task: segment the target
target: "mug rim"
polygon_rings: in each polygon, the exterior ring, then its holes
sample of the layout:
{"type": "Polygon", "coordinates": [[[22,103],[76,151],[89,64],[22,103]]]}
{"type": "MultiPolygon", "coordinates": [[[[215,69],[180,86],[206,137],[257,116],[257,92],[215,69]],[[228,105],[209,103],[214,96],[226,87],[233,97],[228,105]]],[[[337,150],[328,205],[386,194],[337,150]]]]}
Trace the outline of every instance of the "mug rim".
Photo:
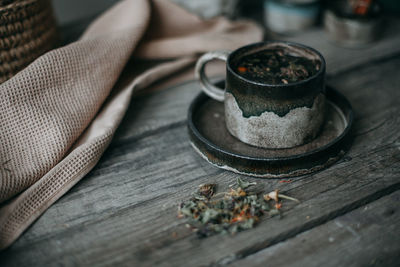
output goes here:
{"type": "Polygon", "coordinates": [[[323,56],[320,52],[313,48],[299,43],[287,41],[281,41],[277,40],[275,41],[265,41],[254,43],[249,44],[241,47],[231,52],[228,57],[226,64],[227,70],[231,73],[237,78],[245,82],[259,86],[277,88],[284,88],[296,86],[304,84],[314,79],[319,76],[324,74],[326,69],[326,64],[325,60],[323,56]],[[315,74],[311,76],[306,79],[300,81],[284,84],[286,83],[279,84],[275,84],[263,83],[251,80],[248,79],[242,76],[237,73],[232,69],[231,64],[232,59],[236,54],[241,52],[244,50],[248,50],[254,47],[268,45],[270,44],[283,44],[300,48],[308,50],[317,55],[321,61],[321,65],[319,70],[315,74]]]}

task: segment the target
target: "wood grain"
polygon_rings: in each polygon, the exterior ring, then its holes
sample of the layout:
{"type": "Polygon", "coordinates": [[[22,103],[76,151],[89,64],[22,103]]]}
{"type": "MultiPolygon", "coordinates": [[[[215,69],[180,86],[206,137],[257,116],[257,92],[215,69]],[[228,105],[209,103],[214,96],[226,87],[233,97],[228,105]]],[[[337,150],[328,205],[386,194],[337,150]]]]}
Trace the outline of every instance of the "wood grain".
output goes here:
{"type": "Polygon", "coordinates": [[[398,226],[400,223],[400,211],[398,203],[400,202],[400,190],[393,193],[367,205],[365,205],[355,210],[285,241],[254,254],[243,260],[239,260],[232,265],[237,267],[246,266],[324,266],[328,267],[345,266],[398,266],[400,259],[400,243],[397,237],[400,236],[400,230],[398,226]]]}

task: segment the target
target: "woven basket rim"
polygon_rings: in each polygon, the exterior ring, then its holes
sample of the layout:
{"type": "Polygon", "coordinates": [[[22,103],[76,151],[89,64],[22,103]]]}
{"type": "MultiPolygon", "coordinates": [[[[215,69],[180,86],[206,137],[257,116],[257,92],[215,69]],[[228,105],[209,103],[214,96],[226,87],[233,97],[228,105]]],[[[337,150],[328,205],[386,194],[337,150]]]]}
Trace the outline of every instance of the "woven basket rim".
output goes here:
{"type": "Polygon", "coordinates": [[[16,22],[0,25],[0,33],[1,39],[9,38],[16,35],[29,31],[33,31],[37,28],[40,28],[48,25],[50,20],[54,21],[51,10],[50,9],[46,9],[32,16],[28,17],[16,22]],[[39,25],[43,23],[45,25],[39,25]]]}
{"type": "Polygon", "coordinates": [[[37,58],[46,52],[56,47],[58,40],[56,21],[50,0],[24,0],[4,1],[5,5],[0,1],[0,84],[9,79],[18,72],[23,69],[37,58]]]}
{"type": "Polygon", "coordinates": [[[3,6],[0,6],[0,11],[8,9],[11,9],[23,7],[31,4],[43,1],[47,1],[45,0],[17,0],[15,1],[10,3],[3,6]]]}
{"type": "Polygon", "coordinates": [[[0,65],[0,73],[5,73],[2,70],[2,66],[9,65],[21,59],[26,59],[30,54],[34,54],[35,50],[40,50],[42,46],[46,46],[46,43],[52,43],[56,41],[56,38],[53,37],[56,33],[56,27],[49,27],[47,31],[45,31],[37,38],[32,39],[28,42],[20,45],[9,50],[0,50],[0,59],[4,59],[6,54],[10,56],[13,60],[6,61],[0,60],[1,64],[0,65]]]}
{"type": "Polygon", "coordinates": [[[0,6],[0,16],[4,17],[13,16],[15,12],[24,12],[28,14],[31,14],[39,9],[47,8],[52,6],[48,4],[46,4],[50,2],[50,0],[22,0],[17,2],[5,5],[6,6],[0,6]],[[32,11],[30,12],[25,12],[27,11],[32,11]]]}

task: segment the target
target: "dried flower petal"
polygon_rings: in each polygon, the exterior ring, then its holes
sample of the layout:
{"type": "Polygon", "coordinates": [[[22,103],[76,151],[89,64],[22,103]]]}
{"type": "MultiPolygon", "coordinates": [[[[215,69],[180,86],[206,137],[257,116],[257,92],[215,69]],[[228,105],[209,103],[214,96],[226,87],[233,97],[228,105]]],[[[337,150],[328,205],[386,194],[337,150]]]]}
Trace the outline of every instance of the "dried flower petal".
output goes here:
{"type": "Polygon", "coordinates": [[[240,73],[245,73],[247,70],[247,68],[242,66],[240,66],[239,65],[238,70],[240,73]]]}
{"type": "Polygon", "coordinates": [[[279,190],[277,189],[273,191],[265,195],[264,194],[264,199],[267,201],[271,200],[271,199],[276,201],[277,202],[279,201],[278,196],[279,190]]]}

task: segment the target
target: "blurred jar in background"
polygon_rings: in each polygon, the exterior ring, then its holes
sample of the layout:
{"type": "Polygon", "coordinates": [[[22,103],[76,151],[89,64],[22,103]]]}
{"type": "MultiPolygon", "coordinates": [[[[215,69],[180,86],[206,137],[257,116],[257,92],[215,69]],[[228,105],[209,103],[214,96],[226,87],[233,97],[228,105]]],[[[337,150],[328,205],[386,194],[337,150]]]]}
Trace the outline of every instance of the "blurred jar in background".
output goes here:
{"type": "Polygon", "coordinates": [[[316,0],[264,0],[264,22],[266,27],[271,31],[282,34],[291,34],[302,31],[315,25],[318,19],[321,8],[320,1],[316,0]]]}
{"type": "Polygon", "coordinates": [[[362,47],[372,42],[378,38],[382,24],[381,7],[378,1],[370,0],[332,0],[326,2],[326,9],[324,15],[324,28],[331,40],[340,45],[350,47],[362,47]]]}
{"type": "Polygon", "coordinates": [[[223,15],[231,18],[235,16],[236,8],[239,0],[203,0],[199,1],[187,0],[170,0],[172,1],[193,13],[194,13],[204,18],[211,18],[216,16],[223,15]]]}

